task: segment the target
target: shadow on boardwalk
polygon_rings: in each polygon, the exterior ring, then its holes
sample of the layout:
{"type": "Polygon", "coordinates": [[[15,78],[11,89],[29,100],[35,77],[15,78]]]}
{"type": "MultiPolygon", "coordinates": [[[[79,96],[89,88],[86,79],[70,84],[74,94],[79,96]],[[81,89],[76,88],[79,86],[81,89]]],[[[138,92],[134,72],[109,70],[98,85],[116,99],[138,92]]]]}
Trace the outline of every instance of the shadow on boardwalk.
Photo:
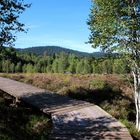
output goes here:
{"type": "Polygon", "coordinates": [[[110,117],[104,116],[105,117],[100,117],[93,119],[86,118],[82,119],[82,118],[80,119],[76,117],[72,120],[68,120],[67,122],[66,118],[70,116],[68,115],[63,115],[58,117],[61,117],[61,120],[55,120],[56,122],[54,130],[53,128],[52,137],[50,138],[61,139],[76,139],[74,140],[81,139],[118,139],[127,139],[127,140],[131,139],[129,134],[127,130],[121,126],[114,126],[114,124],[118,123],[116,120],[110,117]]]}
{"type": "Polygon", "coordinates": [[[131,137],[127,129],[121,123],[98,107],[92,104],[82,101],[80,101],[74,100],[66,96],[62,96],[52,93],[43,93],[39,94],[24,96],[21,99],[46,113],[50,113],[52,117],[53,126],[54,126],[50,135],[50,139],[61,139],[59,140],[66,139],[76,139],[74,140],[81,139],[124,139],[131,140],[131,137]]]}
{"type": "Polygon", "coordinates": [[[87,105],[91,105],[91,104],[84,101],[76,100],[70,98],[66,96],[62,96],[54,93],[48,93],[46,92],[44,93],[35,94],[31,95],[31,94],[21,97],[21,101],[22,100],[27,103],[39,109],[45,113],[55,113],[53,112],[63,110],[65,109],[70,110],[68,109],[76,110],[76,108],[81,108],[87,105]]]}

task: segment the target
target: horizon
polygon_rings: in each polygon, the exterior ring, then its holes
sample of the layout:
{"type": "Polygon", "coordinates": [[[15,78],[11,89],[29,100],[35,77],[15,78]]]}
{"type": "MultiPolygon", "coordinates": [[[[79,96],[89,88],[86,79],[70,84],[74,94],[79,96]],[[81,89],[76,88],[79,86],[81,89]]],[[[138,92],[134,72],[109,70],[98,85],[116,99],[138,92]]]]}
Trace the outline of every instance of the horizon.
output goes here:
{"type": "Polygon", "coordinates": [[[90,53],[88,54],[93,53],[101,52],[102,51],[97,51],[99,50],[92,52],[87,52],[73,49],[60,46],[51,45],[48,45],[44,46],[35,46],[23,48],[19,48],[19,47],[15,49],[26,49],[33,48],[37,48],[42,47],[40,48],[45,47],[56,47],[64,49],[67,49],[73,51],[77,51],[83,53],[90,53]]]}
{"type": "Polygon", "coordinates": [[[70,49],[82,52],[86,52],[91,53],[98,50],[93,49],[90,44],[88,44],[84,43],[89,41],[88,40],[90,33],[87,23],[89,14],[90,12],[91,4],[91,0],[85,0],[81,1],[79,0],[75,1],[73,0],[69,1],[61,0],[60,1],[54,0],[41,0],[41,2],[31,0],[27,0],[26,3],[32,3],[31,7],[25,10],[25,11],[20,17],[20,21],[24,23],[25,25],[25,29],[29,29],[27,33],[17,33],[17,39],[15,43],[15,48],[27,48],[37,46],[60,46],[63,48],[70,49]]]}

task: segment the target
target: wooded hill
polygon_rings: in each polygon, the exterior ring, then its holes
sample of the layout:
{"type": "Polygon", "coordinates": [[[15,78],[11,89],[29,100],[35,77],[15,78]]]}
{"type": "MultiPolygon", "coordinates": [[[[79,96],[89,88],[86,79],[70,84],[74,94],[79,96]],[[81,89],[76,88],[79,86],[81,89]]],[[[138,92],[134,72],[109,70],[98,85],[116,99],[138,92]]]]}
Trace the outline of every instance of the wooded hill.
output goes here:
{"type": "Polygon", "coordinates": [[[102,57],[106,55],[106,53],[100,52],[96,52],[90,53],[82,52],[74,50],[61,47],[57,46],[39,46],[35,47],[31,47],[22,49],[16,49],[21,52],[26,52],[33,53],[37,55],[44,55],[53,56],[55,54],[61,54],[59,53],[63,52],[67,54],[73,54],[79,57],[93,57],[97,58],[102,57]]]}

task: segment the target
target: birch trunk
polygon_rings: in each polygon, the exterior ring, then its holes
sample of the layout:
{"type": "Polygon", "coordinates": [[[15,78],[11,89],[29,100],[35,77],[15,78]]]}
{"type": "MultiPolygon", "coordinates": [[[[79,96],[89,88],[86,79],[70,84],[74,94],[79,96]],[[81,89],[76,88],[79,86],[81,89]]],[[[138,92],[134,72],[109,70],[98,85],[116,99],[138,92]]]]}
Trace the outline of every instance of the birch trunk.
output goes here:
{"type": "Polygon", "coordinates": [[[136,128],[139,132],[140,130],[140,74],[137,72],[133,72],[134,82],[134,96],[135,100],[136,112],[136,128]]]}

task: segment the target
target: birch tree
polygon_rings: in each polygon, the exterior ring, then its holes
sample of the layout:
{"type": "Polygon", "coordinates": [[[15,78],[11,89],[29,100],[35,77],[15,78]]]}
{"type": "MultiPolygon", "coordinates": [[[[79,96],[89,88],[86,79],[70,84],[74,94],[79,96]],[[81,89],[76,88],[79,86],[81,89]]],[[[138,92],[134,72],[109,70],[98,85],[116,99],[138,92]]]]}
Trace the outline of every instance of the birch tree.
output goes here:
{"type": "Polygon", "coordinates": [[[140,130],[140,0],[93,0],[92,3],[91,13],[90,14],[88,24],[91,31],[91,33],[89,39],[89,43],[91,43],[94,48],[95,48],[99,47],[101,50],[109,52],[117,51],[125,57],[128,61],[132,71],[134,79],[134,93],[136,109],[136,127],[139,132],[140,130]]]}

